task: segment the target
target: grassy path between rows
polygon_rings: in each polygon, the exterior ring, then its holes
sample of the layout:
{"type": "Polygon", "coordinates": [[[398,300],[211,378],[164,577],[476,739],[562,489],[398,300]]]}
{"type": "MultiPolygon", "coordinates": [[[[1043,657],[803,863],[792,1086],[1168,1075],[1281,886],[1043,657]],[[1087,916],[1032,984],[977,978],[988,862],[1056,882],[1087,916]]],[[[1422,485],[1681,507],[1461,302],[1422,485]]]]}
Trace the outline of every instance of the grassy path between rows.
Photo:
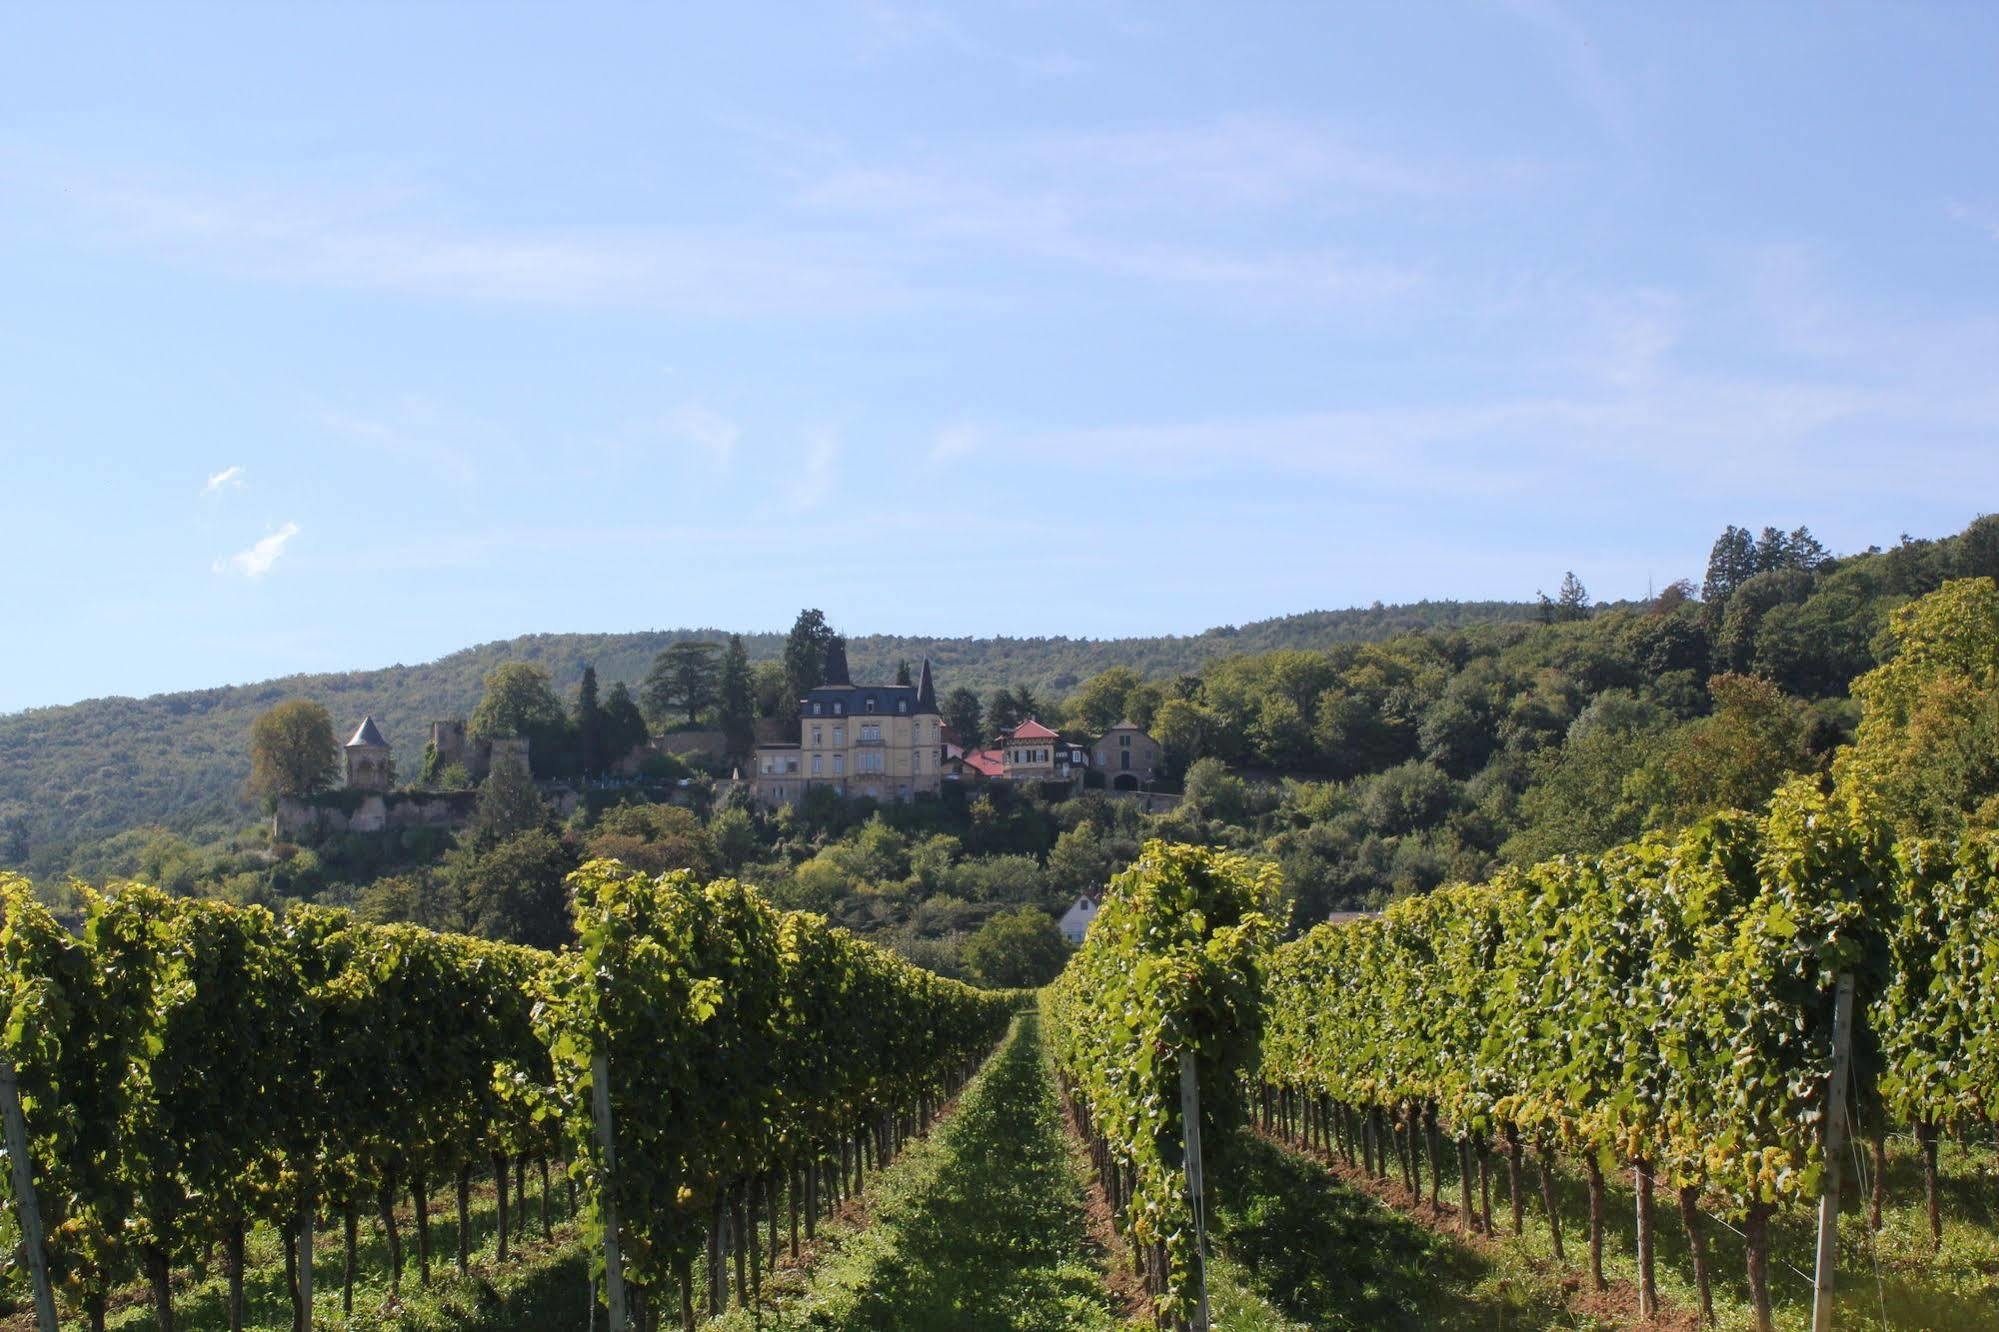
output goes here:
{"type": "Polygon", "coordinates": [[[1103,1254],[1090,1240],[1082,1170],[1067,1141],[1041,1049],[1038,1018],[1023,1014],[1000,1051],[966,1089],[954,1114],[875,1182],[869,1197],[870,1222],[818,1262],[803,1293],[754,1320],[743,1310],[714,1325],[717,1331],[753,1328],[847,1332],[1052,1332],[1121,1327],[1104,1282],[1103,1254]]]}
{"type": "Polygon", "coordinates": [[[1211,1198],[1211,1232],[1217,1252],[1210,1278],[1218,1332],[1292,1332],[1296,1329],[1459,1329],[1463,1332],[1534,1332],[1538,1329],[1585,1329],[1600,1325],[1567,1311],[1559,1282],[1524,1263],[1503,1262],[1465,1246],[1328,1175],[1323,1168],[1245,1131],[1236,1138],[1230,1158],[1216,1172],[1211,1198]]]}

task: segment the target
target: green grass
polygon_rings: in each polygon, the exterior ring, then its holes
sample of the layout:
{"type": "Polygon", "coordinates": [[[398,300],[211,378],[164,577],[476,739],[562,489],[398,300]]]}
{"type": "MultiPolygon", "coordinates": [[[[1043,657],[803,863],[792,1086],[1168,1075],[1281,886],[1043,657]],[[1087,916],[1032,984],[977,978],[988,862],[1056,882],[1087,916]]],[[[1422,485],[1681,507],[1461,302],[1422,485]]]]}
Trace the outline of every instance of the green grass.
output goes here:
{"type": "Polygon", "coordinates": [[[956,1111],[926,1140],[912,1145],[870,1191],[871,1224],[842,1241],[820,1262],[803,1294],[756,1319],[740,1310],[716,1325],[717,1332],[749,1332],[750,1328],[853,1332],[1049,1332],[1119,1327],[1103,1278],[1102,1259],[1088,1237],[1083,1176],[1067,1142],[1041,1051],[1037,1017],[1023,1014],[1002,1049],[967,1088],[956,1111]]]}
{"type": "Polygon", "coordinates": [[[1528,1329],[1586,1327],[1565,1314],[1559,1285],[1533,1271],[1494,1261],[1335,1181],[1313,1164],[1244,1132],[1235,1139],[1229,1159],[1216,1163],[1211,1194],[1211,1232],[1217,1252],[1210,1283],[1217,1324],[1226,1332],[1274,1332],[1292,1329],[1528,1329]]]}
{"type": "MultiPolygon", "coordinates": [[[[1329,1178],[1322,1166],[1263,1142],[1249,1157],[1249,1192],[1215,1190],[1229,1220],[1255,1220],[1236,1240],[1258,1254],[1249,1267],[1260,1288],[1286,1309],[1319,1308],[1304,1320],[1312,1326],[1502,1326],[1516,1329],[1590,1327],[1588,1319],[1562,1312],[1561,1285],[1581,1291],[1587,1284],[1587,1192],[1580,1174],[1558,1169],[1555,1186],[1567,1247],[1565,1270],[1555,1264],[1535,1166],[1522,1171],[1526,1224],[1523,1236],[1511,1236],[1504,1165],[1493,1163],[1493,1213],[1500,1240],[1475,1252],[1329,1178]],[[1395,1221],[1357,1229],[1336,1246],[1385,1295],[1398,1289],[1395,1268],[1425,1252],[1439,1255],[1426,1273],[1463,1291],[1489,1311],[1484,1322],[1436,1314],[1401,1324],[1386,1316],[1349,1322],[1320,1321],[1335,1306],[1313,1293],[1342,1279],[1313,1271],[1299,1256],[1318,1243],[1331,1252],[1293,1190],[1315,1190],[1328,1198],[1354,1199],[1395,1221]],[[1394,1239],[1396,1225],[1417,1233],[1394,1239]]],[[[1850,1182],[1841,1222],[1836,1321],[1842,1332],[1974,1332],[1999,1328],[1999,1165],[1991,1148],[1945,1144],[1941,1165],[1942,1246],[1932,1254],[1917,1157],[1906,1145],[1892,1151],[1883,1231],[1870,1235],[1860,1190],[1850,1182]]],[[[1810,1326],[1815,1212],[1792,1205],[1772,1221],[1771,1292],[1779,1329],[1810,1326]]],[[[1656,1273],[1662,1300],[1684,1315],[1697,1306],[1689,1247],[1673,1198],[1662,1190],[1655,1199],[1656,1273]]],[[[1707,1227],[1719,1332],[1743,1332],[1752,1327],[1741,1239],[1713,1219],[1707,1227]]],[[[1628,1175],[1609,1177],[1605,1208],[1605,1271],[1612,1284],[1635,1289],[1635,1195],[1628,1175]]],[[[1458,1197],[1454,1157],[1447,1152],[1443,1198],[1448,1206],[1458,1197]]],[[[1636,1322],[1633,1304],[1613,1325],[1636,1322]]],[[[1326,1202],[1329,1214],[1347,1211],[1346,1203],[1326,1202]]]]}
{"type": "MultiPolygon", "coordinates": [[[[470,1275],[456,1274],[456,1210],[445,1197],[433,1198],[431,1285],[419,1285],[413,1221],[406,1203],[400,1221],[407,1261],[399,1301],[389,1299],[387,1241],[365,1216],[359,1229],[353,1318],[341,1316],[344,1249],[340,1226],[321,1227],[316,1236],[314,1327],[332,1332],[444,1332],[500,1332],[504,1329],[547,1329],[588,1325],[586,1269],[572,1229],[564,1221],[564,1188],[557,1178],[552,1240],[541,1239],[539,1181],[529,1184],[529,1234],[510,1239],[510,1263],[495,1262],[496,1211],[490,1182],[475,1188],[470,1216],[473,1251],[470,1275]]],[[[253,1231],[246,1248],[246,1328],[259,1332],[291,1332],[291,1300],[285,1284],[282,1247],[274,1230],[253,1231]]],[[[226,1278],[218,1266],[203,1273],[176,1272],[175,1313],[181,1332],[227,1328],[226,1278]]],[[[113,1332],[151,1332],[158,1326],[144,1288],[134,1286],[115,1299],[106,1325],[113,1332]]]]}

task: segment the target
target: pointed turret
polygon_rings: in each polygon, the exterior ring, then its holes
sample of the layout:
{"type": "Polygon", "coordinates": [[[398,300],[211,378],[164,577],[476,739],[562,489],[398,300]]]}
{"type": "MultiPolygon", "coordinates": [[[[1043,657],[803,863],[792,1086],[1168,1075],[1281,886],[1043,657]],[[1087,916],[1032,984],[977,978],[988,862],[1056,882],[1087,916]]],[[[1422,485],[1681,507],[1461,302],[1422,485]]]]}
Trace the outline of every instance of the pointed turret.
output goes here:
{"type": "Polygon", "coordinates": [[[922,662],[917,688],[916,714],[937,714],[939,710],[937,706],[930,663],[927,657],[922,662]]]}
{"type": "Polygon", "coordinates": [[[844,636],[835,636],[828,643],[825,658],[822,684],[830,686],[849,686],[851,683],[844,636]]]}

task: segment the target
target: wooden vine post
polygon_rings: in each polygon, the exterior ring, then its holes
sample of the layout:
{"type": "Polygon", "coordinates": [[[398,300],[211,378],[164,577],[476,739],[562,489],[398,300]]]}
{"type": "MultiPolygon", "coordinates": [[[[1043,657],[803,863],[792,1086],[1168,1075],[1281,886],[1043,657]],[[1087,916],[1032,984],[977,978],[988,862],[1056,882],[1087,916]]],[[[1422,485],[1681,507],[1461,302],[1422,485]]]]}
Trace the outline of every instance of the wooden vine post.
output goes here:
{"type": "Polygon", "coordinates": [[[615,1179],[615,1136],[611,1110],[608,1060],[606,1054],[599,1053],[592,1056],[592,1097],[595,1125],[604,1161],[604,1178],[599,1191],[603,1216],[606,1271],[606,1297],[610,1332],[627,1332],[626,1294],[621,1265],[615,1179]]]}
{"type": "Polygon", "coordinates": [[[1837,1250],[1837,1225],[1841,1194],[1841,1156],[1845,1143],[1845,1105],[1851,1053],[1854,979],[1852,972],[1841,972],[1838,978],[1833,1021],[1833,1064],[1827,1090],[1827,1104],[1814,1285],[1813,1332],[1832,1332],[1837,1250]]]}
{"type": "Polygon", "coordinates": [[[1180,1082],[1185,1168],[1191,1213],[1193,1217],[1197,1271],[1197,1304],[1191,1332],[1209,1332],[1210,1320],[1206,1275],[1207,1251],[1198,1076],[1193,1051],[1185,1051],[1180,1062],[1180,1082]]]}
{"type": "Polygon", "coordinates": [[[21,1108],[15,1070],[10,1060],[0,1057],[0,1115],[4,1115],[5,1145],[10,1158],[19,1227],[33,1290],[37,1326],[41,1332],[58,1332],[57,1314],[47,1269],[46,1255],[24,1116],[21,1108]]]}

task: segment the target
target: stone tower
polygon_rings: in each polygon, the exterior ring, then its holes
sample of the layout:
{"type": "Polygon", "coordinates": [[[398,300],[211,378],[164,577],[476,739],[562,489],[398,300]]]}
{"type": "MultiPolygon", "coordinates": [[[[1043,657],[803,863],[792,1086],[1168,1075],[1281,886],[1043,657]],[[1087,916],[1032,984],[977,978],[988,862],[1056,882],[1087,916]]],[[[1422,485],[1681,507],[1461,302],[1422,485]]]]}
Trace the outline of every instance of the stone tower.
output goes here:
{"type": "Polygon", "coordinates": [[[345,785],[349,790],[387,792],[391,784],[390,746],[371,715],[365,717],[344,747],[345,769],[345,785]]]}

